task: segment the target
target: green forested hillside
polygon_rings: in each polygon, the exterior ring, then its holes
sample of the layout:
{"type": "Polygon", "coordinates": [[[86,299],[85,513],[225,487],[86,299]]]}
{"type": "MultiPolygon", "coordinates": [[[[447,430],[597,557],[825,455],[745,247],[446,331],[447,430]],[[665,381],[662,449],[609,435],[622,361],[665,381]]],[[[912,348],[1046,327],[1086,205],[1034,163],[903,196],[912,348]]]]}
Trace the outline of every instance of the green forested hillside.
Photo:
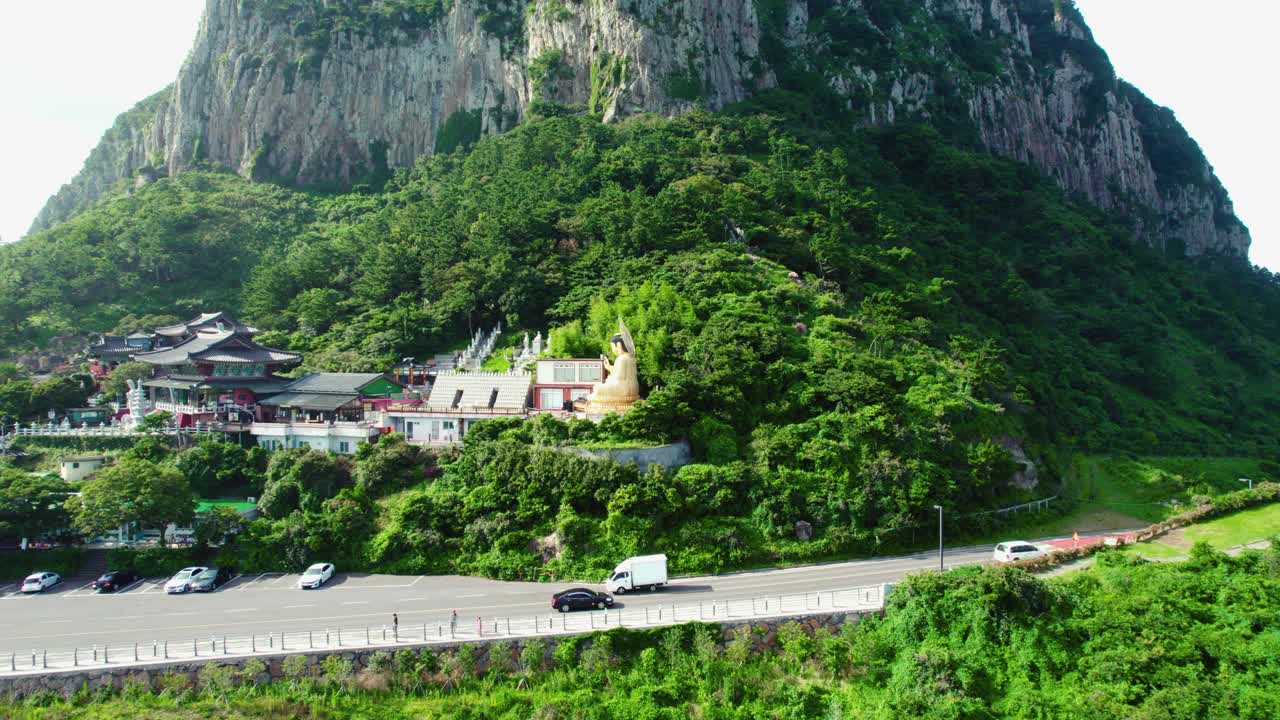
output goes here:
{"type": "MultiPolygon", "coordinates": [[[[525,455],[583,434],[582,429],[493,426],[382,523],[369,560],[387,568],[434,548],[493,557],[463,569],[494,574],[529,571],[529,541],[555,529],[569,535],[580,515],[620,542],[715,548],[719,558],[691,561],[697,568],[741,563],[768,537],[784,538],[795,520],[812,521],[830,551],[877,545],[882,531],[918,525],[934,502],[960,510],[984,510],[1026,496],[1009,488],[1008,437],[1027,446],[1052,484],[1064,449],[1274,457],[1270,419],[1278,401],[1274,364],[1280,308],[1276,277],[1234,259],[1162,257],[1094,208],[1070,202],[1054,184],[1022,165],[951,147],[926,126],[843,134],[767,115],[747,113],[601,123],[590,117],[546,117],[457,153],[430,157],[377,192],[311,196],[212,173],[189,174],[154,184],[2,251],[21,333],[56,322],[89,330],[109,330],[123,315],[228,307],[263,329],[263,341],[306,352],[311,366],[330,369],[385,368],[399,357],[437,352],[498,319],[511,328],[550,329],[554,351],[589,356],[603,350],[620,314],[635,333],[646,400],[632,414],[592,431],[608,441],[691,439],[703,464],[672,479],[582,477],[566,486],[567,460],[547,464],[525,455]],[[426,532],[434,517],[448,525],[426,532]]],[[[405,485],[366,489],[374,496],[405,485]]]]}
{"type": "Polygon", "coordinates": [[[59,335],[110,332],[126,315],[192,315],[210,307],[240,308],[241,283],[266,251],[300,235],[315,220],[314,199],[270,185],[251,184],[226,173],[196,172],[158,181],[128,192],[122,187],[91,210],[68,221],[0,248],[0,346],[12,353],[59,335]]]}

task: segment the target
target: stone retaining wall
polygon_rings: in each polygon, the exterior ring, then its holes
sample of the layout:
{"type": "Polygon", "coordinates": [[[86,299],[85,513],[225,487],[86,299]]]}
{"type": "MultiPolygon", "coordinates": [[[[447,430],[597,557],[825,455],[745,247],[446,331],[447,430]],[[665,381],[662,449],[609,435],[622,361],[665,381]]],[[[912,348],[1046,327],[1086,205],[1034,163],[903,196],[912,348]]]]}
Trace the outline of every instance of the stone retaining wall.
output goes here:
{"type": "MultiPolygon", "coordinates": [[[[453,654],[462,645],[487,646],[502,642],[510,643],[514,659],[518,656],[527,641],[536,640],[545,643],[546,658],[550,659],[556,646],[570,638],[577,639],[594,633],[527,638],[496,638],[473,642],[411,643],[333,651],[307,651],[177,662],[163,662],[67,671],[52,671],[37,675],[0,677],[0,698],[16,699],[43,692],[55,692],[67,698],[84,689],[91,692],[103,688],[119,689],[127,685],[159,690],[165,687],[198,685],[200,670],[207,665],[219,665],[231,668],[240,673],[252,662],[265,663],[264,671],[254,681],[263,683],[286,679],[284,660],[292,656],[304,656],[310,673],[319,675],[321,662],[328,657],[336,655],[350,662],[356,675],[368,669],[372,658],[379,653],[394,653],[405,649],[416,651],[429,647],[438,655],[453,654]]],[[[837,634],[841,626],[880,611],[870,611],[842,611],[782,617],[723,622],[721,646],[726,645],[741,633],[752,640],[754,652],[774,651],[779,627],[797,621],[810,635],[821,627],[837,634]]],[[[627,629],[632,632],[669,630],[674,625],[644,629],[627,629]]],[[[484,671],[488,653],[481,651],[479,670],[484,671]]]]}
{"type": "Polygon", "coordinates": [[[607,459],[624,465],[632,462],[636,463],[641,473],[645,473],[650,465],[661,465],[669,473],[693,462],[693,458],[691,448],[687,441],[683,440],[670,444],[647,448],[612,448],[586,449],[567,446],[563,450],[591,459],[607,459]]]}

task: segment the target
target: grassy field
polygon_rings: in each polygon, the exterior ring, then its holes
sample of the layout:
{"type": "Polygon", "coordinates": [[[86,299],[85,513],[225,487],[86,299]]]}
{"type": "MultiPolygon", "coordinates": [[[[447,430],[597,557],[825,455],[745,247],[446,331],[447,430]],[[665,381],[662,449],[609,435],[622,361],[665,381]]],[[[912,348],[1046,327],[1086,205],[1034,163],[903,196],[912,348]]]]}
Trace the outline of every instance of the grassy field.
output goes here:
{"type": "Polygon", "coordinates": [[[1245,510],[1213,520],[1171,532],[1154,541],[1131,546],[1126,551],[1151,559],[1157,559],[1185,557],[1194,543],[1204,540],[1216,549],[1226,549],[1273,537],[1280,536],[1280,503],[1245,510]]]}
{"type": "MultiPolygon", "coordinates": [[[[1220,458],[1157,456],[1125,457],[1078,455],[1071,463],[1053,512],[1023,514],[1008,525],[988,532],[955,536],[956,544],[981,544],[1017,538],[1032,539],[1069,536],[1074,532],[1086,533],[1134,529],[1165,519],[1186,509],[1194,495],[1212,496],[1245,488],[1238,478],[1275,479],[1264,470],[1265,460],[1232,457],[1220,458]]],[[[1047,496],[1054,494],[1051,486],[1045,485],[1042,493],[1047,496]]]]}

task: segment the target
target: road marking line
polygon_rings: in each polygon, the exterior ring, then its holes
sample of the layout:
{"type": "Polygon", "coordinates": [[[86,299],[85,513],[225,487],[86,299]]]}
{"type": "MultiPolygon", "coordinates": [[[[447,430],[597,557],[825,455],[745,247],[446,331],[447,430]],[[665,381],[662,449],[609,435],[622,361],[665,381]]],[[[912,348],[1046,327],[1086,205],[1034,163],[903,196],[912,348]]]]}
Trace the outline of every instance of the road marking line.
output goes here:
{"type": "Polygon", "coordinates": [[[351,605],[364,605],[369,604],[369,601],[350,601],[346,602],[339,603],[344,606],[351,605]]]}
{"type": "Polygon", "coordinates": [[[166,613],[166,615],[171,616],[189,616],[196,615],[199,613],[193,612],[179,612],[175,613],[166,613]]]}
{"type": "Polygon", "coordinates": [[[242,609],[230,609],[225,612],[231,613],[250,612],[255,612],[259,610],[256,608],[246,608],[242,609]]]}
{"type": "Polygon", "coordinates": [[[133,615],[131,616],[119,616],[112,618],[106,618],[109,620],[115,620],[138,619],[148,617],[147,615],[133,615]]]}
{"type": "Polygon", "coordinates": [[[416,597],[414,598],[405,598],[397,600],[397,602],[410,602],[421,601],[426,598],[420,597],[416,597]]]}
{"type": "Polygon", "coordinates": [[[304,604],[302,605],[291,605],[283,606],[282,610],[283,609],[293,609],[315,607],[315,604],[304,604]]]}
{"type": "Polygon", "coordinates": [[[116,594],[123,593],[146,581],[143,579],[138,579],[131,584],[121,589],[116,591],[116,594]]]}
{"type": "Polygon", "coordinates": [[[41,624],[55,624],[70,623],[75,621],[70,619],[66,619],[62,620],[53,620],[37,621],[41,624]]]}
{"type": "Polygon", "coordinates": [[[476,594],[460,595],[456,597],[459,599],[464,599],[481,597],[485,597],[486,594],[476,594]]]}
{"type": "Polygon", "coordinates": [[[427,576],[423,575],[421,576],[420,576],[409,585],[410,587],[415,586],[420,582],[427,576]]]}
{"type": "Polygon", "coordinates": [[[71,590],[62,596],[63,598],[76,597],[76,593],[80,591],[93,587],[93,581],[85,585],[71,590]]]}

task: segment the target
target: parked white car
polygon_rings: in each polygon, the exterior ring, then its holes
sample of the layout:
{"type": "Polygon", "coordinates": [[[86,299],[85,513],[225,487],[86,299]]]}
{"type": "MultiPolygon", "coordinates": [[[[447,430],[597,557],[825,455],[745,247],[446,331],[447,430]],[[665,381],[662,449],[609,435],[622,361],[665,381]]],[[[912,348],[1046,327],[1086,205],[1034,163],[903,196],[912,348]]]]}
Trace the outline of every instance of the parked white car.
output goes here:
{"type": "Polygon", "coordinates": [[[335,569],[333,564],[325,563],[316,563],[307,568],[303,575],[299,580],[297,584],[299,588],[308,589],[313,589],[318,588],[333,577],[335,569]]]}
{"type": "Polygon", "coordinates": [[[205,567],[189,567],[181,570],[167,582],[164,587],[165,592],[169,594],[178,594],[188,592],[191,588],[191,584],[195,578],[209,569],[205,567]]]}
{"type": "Polygon", "coordinates": [[[1038,557],[1046,553],[1035,545],[1026,541],[1006,541],[996,545],[993,555],[993,561],[1001,563],[1006,563],[1038,557]]]}
{"type": "Polygon", "coordinates": [[[58,584],[62,580],[58,574],[46,571],[38,571],[25,578],[21,586],[21,592],[26,593],[34,593],[41,592],[58,584]]]}

